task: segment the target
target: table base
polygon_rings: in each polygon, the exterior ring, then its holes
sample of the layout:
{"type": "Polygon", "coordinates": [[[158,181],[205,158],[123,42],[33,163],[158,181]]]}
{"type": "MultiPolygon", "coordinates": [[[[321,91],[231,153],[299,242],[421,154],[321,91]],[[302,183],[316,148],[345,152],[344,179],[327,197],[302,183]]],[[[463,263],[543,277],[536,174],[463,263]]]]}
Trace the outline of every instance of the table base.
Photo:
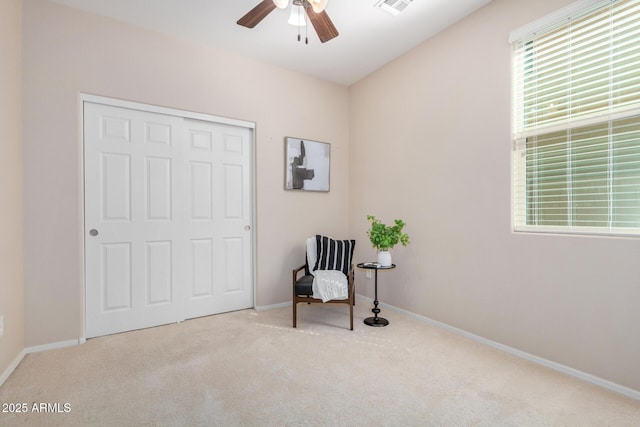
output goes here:
{"type": "Polygon", "coordinates": [[[387,319],[379,317],[369,317],[364,320],[364,323],[370,326],[381,327],[386,326],[390,323],[387,319]]]}

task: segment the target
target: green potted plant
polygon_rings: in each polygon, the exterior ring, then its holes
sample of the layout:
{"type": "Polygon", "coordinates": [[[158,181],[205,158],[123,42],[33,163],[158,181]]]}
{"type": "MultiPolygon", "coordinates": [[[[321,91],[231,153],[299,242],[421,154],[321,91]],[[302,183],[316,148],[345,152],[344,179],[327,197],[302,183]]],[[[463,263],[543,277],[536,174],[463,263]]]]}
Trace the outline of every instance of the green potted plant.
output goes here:
{"type": "Polygon", "coordinates": [[[389,266],[392,264],[389,250],[399,243],[406,247],[409,242],[409,238],[408,234],[402,232],[405,225],[404,221],[400,219],[396,219],[393,226],[389,226],[383,223],[372,215],[366,215],[371,224],[370,228],[367,233],[374,248],[378,250],[378,263],[384,266],[389,266]]]}

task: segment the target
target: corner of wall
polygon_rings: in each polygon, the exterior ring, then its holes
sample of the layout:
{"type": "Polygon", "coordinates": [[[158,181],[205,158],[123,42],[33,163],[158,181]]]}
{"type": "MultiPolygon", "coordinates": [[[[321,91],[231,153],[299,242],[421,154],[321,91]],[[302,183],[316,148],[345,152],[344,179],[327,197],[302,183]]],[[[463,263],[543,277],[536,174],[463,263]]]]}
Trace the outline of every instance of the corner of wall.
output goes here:
{"type": "Polygon", "coordinates": [[[3,95],[0,99],[0,141],[2,141],[2,156],[0,156],[0,201],[4,207],[0,210],[0,233],[3,237],[0,241],[0,318],[2,322],[0,340],[0,386],[20,362],[24,354],[24,314],[23,246],[22,167],[21,96],[21,80],[22,44],[21,40],[22,0],[11,0],[0,3],[0,91],[3,95]]]}

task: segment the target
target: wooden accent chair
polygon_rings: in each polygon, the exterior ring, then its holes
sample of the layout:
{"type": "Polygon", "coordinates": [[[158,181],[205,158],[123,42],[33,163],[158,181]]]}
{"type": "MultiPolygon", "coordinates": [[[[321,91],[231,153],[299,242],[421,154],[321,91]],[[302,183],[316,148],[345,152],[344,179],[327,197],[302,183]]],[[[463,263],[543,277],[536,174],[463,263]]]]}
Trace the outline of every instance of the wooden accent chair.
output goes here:
{"type": "Polygon", "coordinates": [[[324,303],[321,299],[313,297],[313,288],[312,288],[314,277],[310,270],[321,264],[319,269],[338,270],[347,271],[348,291],[348,298],[340,300],[329,300],[325,304],[344,304],[349,305],[350,330],[354,330],[353,315],[353,307],[355,303],[354,272],[353,264],[351,262],[355,241],[335,241],[324,236],[317,235],[315,239],[318,244],[315,246],[320,248],[319,256],[313,256],[309,257],[309,252],[314,250],[308,244],[307,249],[307,255],[305,264],[292,270],[292,295],[293,317],[293,328],[297,327],[297,304],[304,302],[309,304],[314,303],[324,303]],[[348,268],[327,268],[326,262],[323,267],[323,253],[345,253],[341,260],[329,260],[328,263],[347,263],[348,268]],[[349,242],[349,249],[342,251],[328,251],[323,249],[336,243],[349,242]],[[311,262],[315,264],[310,266],[311,262]],[[304,272],[303,276],[300,272],[304,272]]]}

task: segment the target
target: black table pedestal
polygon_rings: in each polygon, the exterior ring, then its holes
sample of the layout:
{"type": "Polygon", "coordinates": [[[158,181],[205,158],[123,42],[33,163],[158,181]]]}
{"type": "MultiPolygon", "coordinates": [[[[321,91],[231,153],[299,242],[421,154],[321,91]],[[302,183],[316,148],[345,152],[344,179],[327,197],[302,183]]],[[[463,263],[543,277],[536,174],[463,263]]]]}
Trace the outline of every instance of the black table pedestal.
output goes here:
{"type": "Polygon", "coordinates": [[[374,313],[374,317],[369,317],[364,320],[364,323],[370,326],[377,327],[381,327],[389,325],[389,321],[386,319],[378,316],[381,310],[378,307],[379,302],[378,300],[377,293],[378,269],[391,269],[395,268],[395,263],[387,267],[383,267],[376,263],[362,263],[357,265],[360,268],[368,269],[372,269],[375,271],[374,292],[375,292],[374,307],[371,311],[374,313]]]}
{"type": "Polygon", "coordinates": [[[364,320],[364,323],[370,326],[379,327],[386,326],[390,323],[387,319],[379,317],[369,317],[364,320]]]}

